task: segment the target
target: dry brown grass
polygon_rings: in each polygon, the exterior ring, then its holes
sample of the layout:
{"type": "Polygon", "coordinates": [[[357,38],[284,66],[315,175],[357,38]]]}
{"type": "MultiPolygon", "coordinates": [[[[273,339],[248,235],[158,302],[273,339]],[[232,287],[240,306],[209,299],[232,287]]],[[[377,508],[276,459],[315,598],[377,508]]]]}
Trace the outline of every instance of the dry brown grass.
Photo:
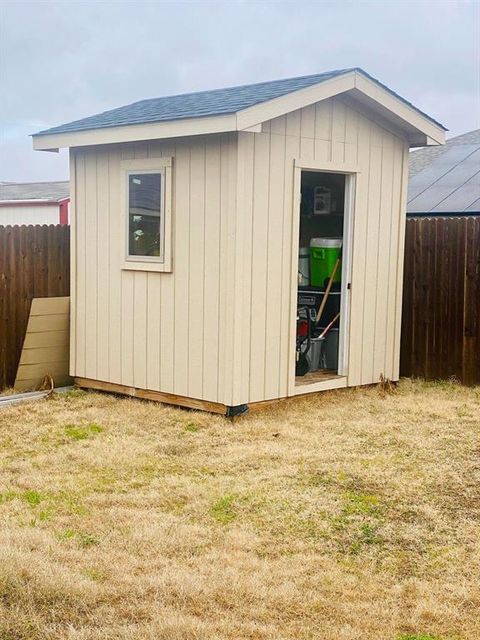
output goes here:
{"type": "Polygon", "coordinates": [[[480,639],[480,390],[452,385],[402,382],[397,393],[383,397],[374,389],[326,393],[247,416],[234,424],[225,419],[112,396],[78,392],[0,411],[1,460],[0,475],[0,639],[5,640],[125,640],[248,639],[395,640],[399,638],[480,639]]]}

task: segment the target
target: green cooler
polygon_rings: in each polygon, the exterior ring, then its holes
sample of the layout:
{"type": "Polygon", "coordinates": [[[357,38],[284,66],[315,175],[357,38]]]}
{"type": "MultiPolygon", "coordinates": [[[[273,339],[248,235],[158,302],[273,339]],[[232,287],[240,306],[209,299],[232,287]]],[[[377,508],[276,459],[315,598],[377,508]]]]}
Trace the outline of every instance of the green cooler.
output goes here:
{"type": "MultiPolygon", "coordinates": [[[[333,271],[335,264],[341,253],[342,245],[342,238],[312,238],[310,242],[310,286],[323,287],[325,283],[330,277],[333,271]]],[[[341,263],[340,263],[333,282],[338,284],[341,280],[341,263]]]]}

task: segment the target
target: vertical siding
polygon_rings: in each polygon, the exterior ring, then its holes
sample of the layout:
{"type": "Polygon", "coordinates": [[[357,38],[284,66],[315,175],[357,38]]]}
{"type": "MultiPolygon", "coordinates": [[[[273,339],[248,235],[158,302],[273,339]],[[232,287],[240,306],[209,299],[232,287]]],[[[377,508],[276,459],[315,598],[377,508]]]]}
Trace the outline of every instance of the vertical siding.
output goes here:
{"type": "Polygon", "coordinates": [[[76,222],[77,192],[76,180],[77,168],[75,153],[70,148],[69,153],[70,177],[70,332],[69,355],[69,373],[72,374],[76,366],[76,320],[77,280],[76,275],[77,245],[76,222]]]}
{"type": "Polygon", "coordinates": [[[217,138],[210,138],[206,140],[205,153],[204,235],[204,260],[203,287],[204,291],[202,345],[203,369],[202,373],[203,381],[203,393],[205,397],[212,398],[218,397],[219,367],[219,325],[220,303],[219,297],[220,287],[221,256],[220,252],[221,226],[222,219],[221,210],[221,141],[217,138]],[[219,274],[213,279],[210,274],[219,274]]]}
{"type": "Polygon", "coordinates": [[[72,374],[233,405],[288,396],[293,364],[290,349],[292,306],[292,272],[296,263],[297,229],[293,226],[294,188],[294,160],[357,164],[358,170],[354,205],[348,372],[348,385],[366,384],[377,381],[381,373],[395,380],[398,376],[398,363],[405,199],[408,153],[405,143],[342,100],[330,99],[263,124],[261,133],[245,133],[107,146],[72,151],[72,173],[75,185],[74,225],[75,249],[72,374]],[[120,163],[123,159],[164,157],[173,156],[173,191],[172,274],[122,270],[122,202],[126,190],[121,181],[120,163]]]}
{"type": "MultiPolygon", "coordinates": [[[[110,229],[110,204],[107,190],[101,188],[102,184],[109,181],[109,161],[107,151],[97,153],[97,191],[96,195],[97,207],[103,213],[98,218],[96,227],[97,267],[96,283],[98,292],[109,292],[109,254],[111,238],[110,229]]],[[[98,295],[96,325],[97,339],[97,349],[96,360],[97,378],[102,380],[109,379],[109,354],[110,350],[109,303],[109,293],[98,295]]]]}
{"type": "Polygon", "coordinates": [[[170,141],[157,141],[72,150],[72,169],[75,185],[74,229],[76,257],[73,278],[75,292],[72,371],[74,375],[225,403],[231,399],[233,384],[230,326],[232,312],[227,308],[230,285],[227,274],[228,260],[234,260],[236,188],[236,136],[220,135],[170,141]],[[152,157],[173,156],[173,273],[162,273],[122,270],[124,251],[122,245],[122,203],[127,187],[121,183],[121,160],[152,157]],[[229,375],[229,389],[224,387],[229,375]]]}
{"type": "Polygon", "coordinates": [[[86,254],[86,215],[85,160],[85,150],[80,150],[75,153],[75,198],[74,215],[71,222],[72,235],[76,240],[76,261],[72,264],[71,277],[73,286],[75,290],[74,323],[75,328],[73,337],[75,341],[75,350],[74,369],[71,369],[71,375],[85,377],[85,351],[86,347],[85,332],[86,297],[86,280],[85,276],[86,254]]]}
{"type": "Polygon", "coordinates": [[[291,310],[291,294],[292,246],[296,246],[298,229],[292,229],[294,160],[356,164],[359,169],[354,203],[348,381],[349,385],[366,384],[377,381],[381,373],[393,379],[398,378],[398,326],[400,309],[399,292],[401,288],[399,263],[403,249],[404,206],[406,147],[404,142],[341,100],[330,99],[263,124],[261,133],[240,133],[239,138],[239,166],[243,168],[237,189],[242,195],[237,211],[247,221],[249,242],[239,255],[242,271],[242,356],[238,363],[238,389],[248,389],[248,397],[243,393],[241,402],[254,402],[288,395],[291,375],[289,361],[289,321],[291,310]]]}

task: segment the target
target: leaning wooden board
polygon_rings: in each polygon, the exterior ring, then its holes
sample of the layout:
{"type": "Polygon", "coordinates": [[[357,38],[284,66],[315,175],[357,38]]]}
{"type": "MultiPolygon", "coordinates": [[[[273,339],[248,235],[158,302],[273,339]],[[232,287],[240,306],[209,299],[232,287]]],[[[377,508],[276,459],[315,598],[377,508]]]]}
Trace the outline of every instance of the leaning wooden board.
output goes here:
{"type": "Polygon", "coordinates": [[[70,297],[50,297],[48,298],[33,298],[28,323],[14,386],[20,391],[36,389],[47,375],[53,378],[55,386],[62,386],[70,384],[72,380],[69,374],[69,339],[70,297]]]}

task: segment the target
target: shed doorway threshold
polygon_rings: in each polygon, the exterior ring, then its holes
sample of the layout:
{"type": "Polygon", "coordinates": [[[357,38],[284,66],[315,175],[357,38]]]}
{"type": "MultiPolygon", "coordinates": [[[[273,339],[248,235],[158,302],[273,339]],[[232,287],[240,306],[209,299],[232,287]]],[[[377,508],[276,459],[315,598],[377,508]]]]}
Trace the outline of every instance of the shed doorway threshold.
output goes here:
{"type": "Polygon", "coordinates": [[[309,372],[303,376],[295,376],[295,385],[298,386],[313,384],[321,381],[334,379],[342,376],[338,376],[334,370],[329,370],[322,369],[310,372],[309,372]]]}
{"type": "Polygon", "coordinates": [[[338,375],[334,370],[317,370],[306,374],[305,376],[296,376],[293,395],[300,395],[320,391],[347,387],[347,377],[342,375],[338,375]]]}

